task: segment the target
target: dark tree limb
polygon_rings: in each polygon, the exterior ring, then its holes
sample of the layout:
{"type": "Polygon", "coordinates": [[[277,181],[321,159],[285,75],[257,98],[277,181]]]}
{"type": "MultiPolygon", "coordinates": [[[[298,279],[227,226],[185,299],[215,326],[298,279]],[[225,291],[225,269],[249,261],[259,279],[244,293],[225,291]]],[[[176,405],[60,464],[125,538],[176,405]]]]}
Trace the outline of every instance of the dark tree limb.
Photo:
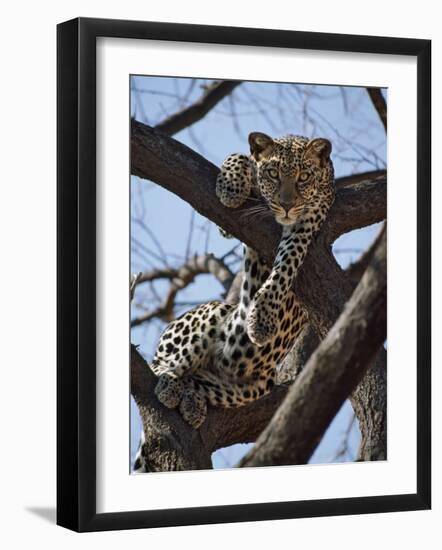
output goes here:
{"type": "Polygon", "coordinates": [[[223,99],[231,93],[237,86],[241,84],[241,81],[220,81],[206,87],[205,92],[196,102],[182,110],[170,116],[155,126],[156,130],[167,135],[172,135],[184,129],[200,120],[223,99]]]}
{"type": "Polygon", "coordinates": [[[202,442],[200,433],[189,426],[176,411],[168,409],[160,403],[153,392],[157,379],[146,363],[133,346],[131,346],[131,392],[137,404],[142,419],[145,436],[145,441],[142,451],[146,461],[148,471],[165,471],[211,469],[212,465],[210,453],[202,442]]]}
{"type": "Polygon", "coordinates": [[[359,282],[363,274],[368,266],[375,251],[376,247],[376,241],[374,241],[368,249],[354,262],[349,265],[345,271],[348,277],[355,287],[359,282]]]}
{"type": "Polygon", "coordinates": [[[277,379],[278,383],[288,383],[293,381],[300,373],[308,362],[308,360],[319,344],[320,340],[312,325],[309,322],[298,337],[292,349],[283,362],[278,368],[278,375],[277,379]]]}
{"type": "Polygon", "coordinates": [[[357,461],[383,460],[387,460],[387,354],[382,345],[372,365],[366,373],[362,381],[353,392],[350,398],[351,403],[358,420],[362,437],[357,456],[357,461]]]}
{"type": "MultiPolygon", "coordinates": [[[[243,242],[259,250],[265,259],[272,260],[280,238],[281,228],[272,220],[263,221],[258,224],[249,224],[239,214],[253,204],[247,204],[241,209],[230,209],[221,205],[215,193],[215,184],[219,169],[190,148],[175,140],[159,133],[154,129],[136,121],[132,121],[131,148],[131,173],[136,176],[153,181],[182,198],[200,213],[243,242]]],[[[381,221],[386,218],[386,176],[381,177],[338,190],[336,200],[322,231],[326,241],[330,243],[343,233],[381,221]]]]}
{"type": "Polygon", "coordinates": [[[336,189],[338,189],[360,183],[364,181],[367,181],[375,179],[386,176],[387,173],[386,170],[381,169],[379,170],[374,170],[342,177],[335,180],[335,185],[336,189]]]}
{"type": "Polygon", "coordinates": [[[385,99],[383,96],[380,88],[371,87],[366,88],[374,107],[375,108],[384,127],[385,131],[387,131],[387,107],[385,99]]]}
{"type": "MultiPolygon", "coordinates": [[[[215,194],[215,185],[218,168],[184,145],[140,123],[132,121],[132,147],[131,168],[132,174],[153,181],[179,196],[192,205],[200,213],[259,252],[263,259],[272,262],[280,236],[280,227],[273,221],[263,221],[253,224],[244,224],[237,210],[225,208],[220,204],[215,194]]],[[[381,221],[386,218],[386,176],[381,176],[372,181],[367,181],[338,190],[336,200],[318,237],[311,246],[295,283],[295,291],[298,299],[307,310],[316,332],[324,338],[335,322],[353,291],[353,286],[336,261],[331,252],[331,243],[343,233],[381,221]]],[[[354,399],[361,401],[361,407],[355,407],[356,414],[364,410],[364,405],[380,377],[379,389],[383,391],[381,371],[374,371],[373,378],[362,382],[354,399]]],[[[385,457],[386,439],[382,450],[378,453],[379,445],[370,445],[371,432],[362,432],[363,447],[375,451],[366,459],[375,460],[385,457]]],[[[385,408],[379,407],[372,415],[382,415],[385,408]]],[[[363,428],[376,422],[366,422],[358,417],[363,428]]],[[[378,401],[386,403],[385,393],[378,401]]]]}
{"type": "Polygon", "coordinates": [[[154,393],[157,378],[135,347],[131,345],[131,391],[139,409],[145,435],[144,456],[148,458],[149,471],[161,471],[207,469],[211,468],[211,453],[220,448],[237,443],[253,442],[265,427],[287,394],[287,386],[279,386],[268,396],[245,407],[234,409],[217,408],[209,407],[207,419],[199,431],[195,430],[186,423],[178,412],[167,408],[159,402],[154,393]]]}
{"type": "MultiPolygon", "coordinates": [[[[361,384],[355,389],[350,398],[351,403],[357,417],[362,438],[357,457],[357,461],[373,460],[375,456],[377,460],[387,460],[387,354],[385,348],[381,346],[372,366],[367,372],[361,384]]],[[[348,266],[345,272],[352,285],[356,287],[368,266],[376,250],[377,240],[375,240],[367,250],[362,254],[360,258],[348,266]]]]}
{"type": "Polygon", "coordinates": [[[329,423],[347,398],[361,381],[370,364],[374,354],[386,337],[386,233],[384,229],[378,240],[378,245],[368,268],[338,320],[309,360],[306,366],[289,391],[287,397],[268,425],[259,437],[255,445],[240,462],[241,467],[299,464],[307,463],[329,423]]]}

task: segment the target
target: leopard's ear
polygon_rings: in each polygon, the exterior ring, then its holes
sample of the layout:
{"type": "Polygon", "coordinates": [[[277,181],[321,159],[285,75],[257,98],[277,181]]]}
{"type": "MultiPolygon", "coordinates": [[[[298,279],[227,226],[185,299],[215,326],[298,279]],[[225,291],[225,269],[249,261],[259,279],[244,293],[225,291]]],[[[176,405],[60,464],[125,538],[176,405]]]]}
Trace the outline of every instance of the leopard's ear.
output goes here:
{"type": "Polygon", "coordinates": [[[329,160],[332,149],[332,146],[330,141],[324,138],[316,138],[308,142],[305,152],[305,156],[315,162],[319,167],[324,168],[329,160]]]}
{"type": "Polygon", "coordinates": [[[253,132],[249,134],[248,139],[251,153],[255,160],[259,160],[263,156],[270,152],[274,143],[273,139],[267,135],[263,133],[257,132],[253,132]]]}

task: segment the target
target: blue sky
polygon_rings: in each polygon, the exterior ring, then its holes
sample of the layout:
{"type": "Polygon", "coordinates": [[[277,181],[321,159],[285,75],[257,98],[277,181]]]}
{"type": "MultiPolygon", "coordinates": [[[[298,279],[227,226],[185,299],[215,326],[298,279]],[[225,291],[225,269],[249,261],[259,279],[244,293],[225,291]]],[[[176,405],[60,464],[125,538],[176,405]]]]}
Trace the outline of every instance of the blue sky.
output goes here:
{"type": "MultiPolygon", "coordinates": [[[[248,153],[247,136],[252,131],[260,131],[276,137],[291,133],[314,137],[327,137],[333,144],[333,155],[336,177],[386,167],[386,144],[384,130],[364,88],[248,82],[239,86],[200,121],[174,136],[218,166],[229,153],[236,152],[248,153]]],[[[188,254],[210,252],[221,257],[233,248],[238,241],[222,238],[213,224],[198,214],[184,201],[154,183],[131,176],[132,238],[131,273],[166,265],[177,266],[182,264],[188,254]]],[[[209,80],[135,76],[131,80],[131,116],[153,126],[171,114],[191,103],[200,97],[209,80]]],[[[332,462],[340,452],[344,433],[350,432],[348,452],[340,455],[338,461],[351,460],[357,449],[359,438],[357,422],[352,422],[352,409],[347,401],[332,423],[311,460],[314,464],[332,462]]],[[[374,239],[378,231],[378,226],[372,226],[342,236],[335,243],[333,249],[338,262],[344,267],[357,258],[374,239]]],[[[221,297],[224,288],[212,277],[203,275],[179,294],[178,314],[203,301],[221,297]]],[[[152,358],[159,337],[165,325],[159,319],[132,329],[131,338],[148,361],[152,358]]],[[[167,289],[167,282],[158,281],[152,285],[144,284],[137,287],[131,315],[136,316],[153,306],[167,289]]],[[[214,468],[232,467],[247,449],[247,445],[238,445],[216,452],[213,457],[214,468]]],[[[141,424],[136,406],[131,398],[131,458],[137,448],[141,424]]],[[[239,268],[239,259],[231,256],[233,271],[239,268]]]]}

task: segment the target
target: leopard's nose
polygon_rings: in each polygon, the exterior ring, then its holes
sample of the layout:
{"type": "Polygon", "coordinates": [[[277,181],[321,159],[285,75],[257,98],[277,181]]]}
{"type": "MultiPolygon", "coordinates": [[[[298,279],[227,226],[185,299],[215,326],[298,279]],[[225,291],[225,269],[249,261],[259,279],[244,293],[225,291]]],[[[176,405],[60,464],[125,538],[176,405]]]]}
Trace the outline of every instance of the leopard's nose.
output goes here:
{"type": "Polygon", "coordinates": [[[293,206],[295,204],[292,202],[280,201],[280,203],[283,209],[288,213],[293,206]]]}

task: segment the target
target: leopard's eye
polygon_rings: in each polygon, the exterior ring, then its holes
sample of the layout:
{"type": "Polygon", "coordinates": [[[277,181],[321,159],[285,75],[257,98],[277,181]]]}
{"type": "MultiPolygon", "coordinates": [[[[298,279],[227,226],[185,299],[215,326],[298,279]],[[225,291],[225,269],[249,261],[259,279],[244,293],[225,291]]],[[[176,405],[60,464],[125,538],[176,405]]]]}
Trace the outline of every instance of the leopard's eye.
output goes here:
{"type": "Polygon", "coordinates": [[[267,174],[273,179],[277,179],[279,175],[277,170],[272,168],[270,169],[268,169],[267,174]]]}
{"type": "Polygon", "coordinates": [[[302,172],[299,177],[299,181],[302,182],[306,182],[309,178],[309,174],[306,172],[302,172]]]}

